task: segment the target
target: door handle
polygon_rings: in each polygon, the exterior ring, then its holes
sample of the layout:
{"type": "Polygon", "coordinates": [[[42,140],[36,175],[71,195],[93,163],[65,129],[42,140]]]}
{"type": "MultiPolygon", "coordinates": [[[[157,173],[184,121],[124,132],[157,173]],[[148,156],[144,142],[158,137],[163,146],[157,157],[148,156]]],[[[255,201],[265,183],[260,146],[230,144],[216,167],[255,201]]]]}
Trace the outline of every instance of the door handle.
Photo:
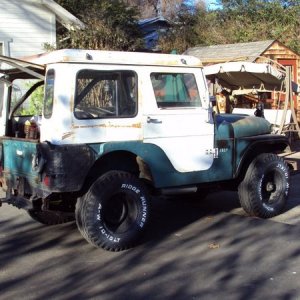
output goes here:
{"type": "Polygon", "coordinates": [[[152,118],[148,116],[147,119],[147,123],[161,124],[162,122],[163,121],[155,118],[152,118]]]}
{"type": "Polygon", "coordinates": [[[23,151],[17,149],[16,151],[16,155],[20,157],[24,157],[23,153],[24,155],[23,151]]]}

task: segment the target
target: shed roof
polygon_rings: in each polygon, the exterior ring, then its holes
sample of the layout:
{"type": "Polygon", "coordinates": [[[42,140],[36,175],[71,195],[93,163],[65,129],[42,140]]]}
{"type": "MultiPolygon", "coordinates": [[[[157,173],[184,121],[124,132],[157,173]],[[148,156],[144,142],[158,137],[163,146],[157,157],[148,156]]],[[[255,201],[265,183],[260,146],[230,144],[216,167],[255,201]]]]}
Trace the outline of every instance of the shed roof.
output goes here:
{"type": "Polygon", "coordinates": [[[252,42],[244,43],[228,44],[205,46],[201,47],[201,46],[190,48],[183,54],[196,56],[196,57],[200,58],[203,63],[218,62],[224,62],[239,58],[245,61],[253,62],[267,50],[276,40],[266,40],[264,41],[252,42]]]}
{"type": "Polygon", "coordinates": [[[160,16],[156,17],[150,18],[139,20],[138,23],[141,29],[144,29],[144,27],[154,24],[159,23],[163,23],[167,25],[172,23],[172,21],[162,16],[160,16]]]}

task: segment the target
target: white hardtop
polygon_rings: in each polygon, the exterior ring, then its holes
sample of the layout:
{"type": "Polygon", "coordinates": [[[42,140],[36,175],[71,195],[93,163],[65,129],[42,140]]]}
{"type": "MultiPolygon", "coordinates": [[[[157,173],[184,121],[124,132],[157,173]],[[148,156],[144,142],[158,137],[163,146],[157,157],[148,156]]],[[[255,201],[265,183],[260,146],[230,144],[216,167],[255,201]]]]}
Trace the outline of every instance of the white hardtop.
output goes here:
{"type": "Polygon", "coordinates": [[[98,50],[65,49],[64,49],[42,54],[29,57],[20,58],[25,61],[40,65],[44,65],[55,63],[79,63],[102,64],[110,64],[133,65],[165,66],[188,67],[202,67],[202,62],[197,58],[192,56],[172,54],[161,54],[137,52],[108,51],[98,50]]]}

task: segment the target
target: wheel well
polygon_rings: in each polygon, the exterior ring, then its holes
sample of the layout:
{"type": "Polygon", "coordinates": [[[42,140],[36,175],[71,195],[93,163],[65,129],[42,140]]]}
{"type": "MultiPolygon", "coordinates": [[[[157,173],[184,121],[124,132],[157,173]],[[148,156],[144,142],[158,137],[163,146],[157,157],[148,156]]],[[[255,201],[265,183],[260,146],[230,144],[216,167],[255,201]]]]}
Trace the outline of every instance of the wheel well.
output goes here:
{"type": "Polygon", "coordinates": [[[254,145],[253,145],[248,148],[238,164],[236,169],[235,176],[233,177],[237,178],[238,182],[241,182],[243,179],[250,164],[253,160],[257,156],[262,153],[272,153],[277,154],[284,151],[288,146],[287,144],[283,143],[258,143],[254,145]]]}
{"type": "Polygon", "coordinates": [[[149,169],[145,162],[142,159],[142,158],[133,153],[126,151],[114,151],[116,152],[109,153],[102,156],[97,160],[96,160],[94,164],[88,173],[85,182],[83,186],[83,192],[86,192],[94,181],[100,176],[105,173],[113,170],[124,171],[133,174],[137,177],[147,179],[147,181],[151,181],[152,177],[149,169]]]}

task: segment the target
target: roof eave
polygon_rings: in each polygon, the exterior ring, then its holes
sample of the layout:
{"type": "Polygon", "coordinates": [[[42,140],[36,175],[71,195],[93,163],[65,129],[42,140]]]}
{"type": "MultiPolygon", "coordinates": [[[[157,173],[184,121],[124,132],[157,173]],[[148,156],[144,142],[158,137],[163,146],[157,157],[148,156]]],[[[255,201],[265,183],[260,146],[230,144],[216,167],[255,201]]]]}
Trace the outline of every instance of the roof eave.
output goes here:
{"type": "Polygon", "coordinates": [[[76,17],[61,6],[54,1],[52,0],[41,0],[41,3],[45,6],[56,15],[58,21],[65,27],[69,30],[72,30],[85,29],[85,24],[82,22],[76,17]]]}

